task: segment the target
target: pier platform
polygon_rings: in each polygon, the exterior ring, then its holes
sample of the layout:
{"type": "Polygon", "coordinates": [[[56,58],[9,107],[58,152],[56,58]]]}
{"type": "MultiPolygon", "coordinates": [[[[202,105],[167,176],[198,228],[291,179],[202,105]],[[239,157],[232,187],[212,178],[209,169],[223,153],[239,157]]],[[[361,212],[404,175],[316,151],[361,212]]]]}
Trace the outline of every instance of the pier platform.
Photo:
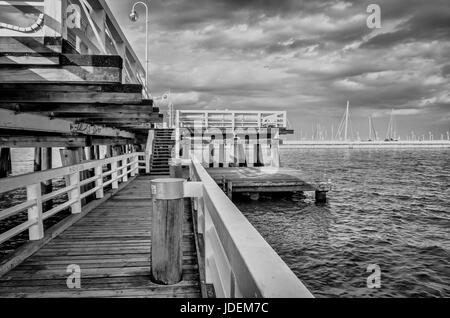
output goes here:
{"type": "Polygon", "coordinates": [[[199,272],[190,206],[186,203],[183,242],[183,280],[178,284],[169,286],[157,285],[150,280],[151,211],[152,205],[149,176],[139,176],[110,199],[99,206],[51,241],[32,256],[0,278],[0,297],[30,297],[34,298],[71,297],[178,297],[186,298],[201,297],[199,272]],[[78,265],[81,270],[81,288],[68,289],[66,281],[70,274],[66,269],[71,265],[78,265]]]}
{"type": "Polygon", "coordinates": [[[307,182],[301,178],[298,170],[283,168],[261,167],[236,167],[234,168],[210,168],[206,170],[221,188],[231,197],[233,193],[266,193],[289,192],[326,192],[330,189],[322,189],[317,185],[307,182]]]}

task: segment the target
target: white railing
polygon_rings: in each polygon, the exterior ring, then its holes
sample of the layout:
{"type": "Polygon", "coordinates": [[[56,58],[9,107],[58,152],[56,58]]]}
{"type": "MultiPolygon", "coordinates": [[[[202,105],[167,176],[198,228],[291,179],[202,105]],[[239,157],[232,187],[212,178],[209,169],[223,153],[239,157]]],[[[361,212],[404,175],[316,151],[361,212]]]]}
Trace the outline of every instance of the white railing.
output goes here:
{"type": "Polygon", "coordinates": [[[233,298],[242,297],[314,297],[309,291],[250,223],[241,212],[218,186],[199,162],[194,159],[190,162],[190,179],[195,182],[201,182],[202,188],[201,194],[193,198],[194,208],[197,212],[197,220],[199,237],[203,236],[205,261],[206,283],[213,284],[217,297],[233,298]]]}
{"type": "Polygon", "coordinates": [[[71,209],[72,214],[77,214],[82,212],[82,200],[91,195],[94,195],[98,199],[104,198],[104,188],[111,185],[112,189],[118,189],[120,182],[128,182],[128,174],[132,177],[136,176],[140,169],[144,169],[143,165],[147,163],[148,159],[145,153],[131,153],[115,157],[94,161],[85,162],[80,164],[7,178],[0,179],[0,194],[22,188],[26,188],[26,201],[1,211],[0,212],[0,221],[15,215],[26,210],[28,211],[28,219],[23,223],[3,233],[0,233],[0,244],[27,230],[29,233],[29,239],[33,241],[42,239],[44,236],[44,230],[43,221],[68,208],[71,209]],[[41,191],[41,183],[49,180],[65,178],[66,182],[65,187],[43,195],[41,191]],[[43,213],[43,203],[66,194],[68,195],[68,200],[64,202],[43,213]],[[80,180],[80,173],[93,169],[96,171],[94,176],[84,180],[80,180]],[[90,189],[82,192],[82,187],[91,184],[96,184],[90,189]],[[145,157],[147,160],[140,160],[139,157],[145,157]],[[103,169],[109,165],[111,166],[108,170],[103,169]]]}
{"type": "Polygon", "coordinates": [[[175,122],[175,126],[178,128],[202,128],[206,129],[211,128],[228,128],[232,129],[261,128],[287,128],[287,113],[284,111],[221,111],[215,110],[211,111],[195,110],[177,110],[175,122]]]}

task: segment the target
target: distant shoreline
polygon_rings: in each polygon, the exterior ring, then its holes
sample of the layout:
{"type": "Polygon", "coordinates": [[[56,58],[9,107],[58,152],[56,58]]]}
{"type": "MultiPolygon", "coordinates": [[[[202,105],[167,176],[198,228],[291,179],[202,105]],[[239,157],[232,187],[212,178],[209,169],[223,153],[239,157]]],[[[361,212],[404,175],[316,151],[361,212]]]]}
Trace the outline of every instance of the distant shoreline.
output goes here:
{"type": "Polygon", "coordinates": [[[341,149],[341,148],[348,149],[392,149],[399,148],[403,149],[408,148],[450,148],[450,141],[394,141],[390,142],[380,141],[357,141],[353,142],[333,141],[285,141],[280,146],[281,149],[318,149],[327,148],[334,149],[332,148],[341,149]]]}

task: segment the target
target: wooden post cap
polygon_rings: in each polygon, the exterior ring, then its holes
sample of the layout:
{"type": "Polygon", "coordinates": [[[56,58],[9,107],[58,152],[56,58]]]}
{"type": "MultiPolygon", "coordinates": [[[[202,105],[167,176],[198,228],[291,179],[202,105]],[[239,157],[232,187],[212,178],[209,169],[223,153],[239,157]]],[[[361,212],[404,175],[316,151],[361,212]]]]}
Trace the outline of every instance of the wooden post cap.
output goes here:
{"type": "Polygon", "coordinates": [[[157,200],[169,200],[180,199],[184,198],[184,185],[185,179],[166,178],[164,179],[156,179],[151,181],[151,193],[153,198],[157,200]]]}

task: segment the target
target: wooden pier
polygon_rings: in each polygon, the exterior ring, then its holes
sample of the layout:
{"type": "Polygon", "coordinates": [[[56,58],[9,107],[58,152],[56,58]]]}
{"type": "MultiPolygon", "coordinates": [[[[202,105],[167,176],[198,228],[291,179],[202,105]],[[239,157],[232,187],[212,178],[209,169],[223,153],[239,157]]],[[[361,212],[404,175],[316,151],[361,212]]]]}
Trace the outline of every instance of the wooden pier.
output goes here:
{"type": "Polygon", "coordinates": [[[179,297],[185,298],[201,297],[197,258],[190,206],[186,205],[183,242],[183,278],[180,283],[168,286],[155,284],[150,280],[151,266],[150,256],[151,236],[151,217],[152,202],[150,192],[150,176],[140,176],[131,182],[109,200],[90,212],[68,229],[52,240],[31,257],[0,278],[0,297],[23,297],[42,298],[57,297],[179,297]],[[70,289],[65,282],[69,275],[67,270],[70,265],[81,266],[81,287],[70,289]]]}
{"type": "Polygon", "coordinates": [[[0,221],[8,220],[8,227],[0,231],[0,245],[21,235],[29,240],[0,260],[0,297],[246,297],[313,297],[305,286],[248,221],[206,170],[205,166],[222,167],[218,183],[224,179],[232,193],[273,190],[306,191],[314,187],[297,179],[289,179],[285,172],[264,177],[263,170],[251,168],[262,165],[279,168],[279,134],[288,133],[286,112],[260,111],[223,112],[215,111],[177,111],[177,127],[163,128],[163,117],[148,90],[145,71],[104,0],[80,0],[80,20],[84,22],[83,29],[68,26],[68,2],[63,0],[28,2],[0,1],[0,8],[11,7],[26,13],[30,5],[42,13],[31,27],[8,25],[0,30],[0,195],[21,193],[20,199],[6,203],[0,212],[0,221]],[[188,167],[186,180],[178,180],[177,204],[154,189],[150,178],[165,177],[174,170],[168,165],[171,158],[183,161],[188,167]],[[23,175],[11,175],[11,148],[34,148],[34,171],[23,175]],[[180,282],[155,279],[154,269],[168,273],[174,266],[180,282]],[[63,165],[55,167],[51,153],[56,147],[63,165]],[[50,228],[47,222],[63,212],[69,214],[50,228]],[[198,121],[202,127],[199,139],[194,132],[198,121]],[[171,263],[165,253],[178,261],[171,263]]]}

